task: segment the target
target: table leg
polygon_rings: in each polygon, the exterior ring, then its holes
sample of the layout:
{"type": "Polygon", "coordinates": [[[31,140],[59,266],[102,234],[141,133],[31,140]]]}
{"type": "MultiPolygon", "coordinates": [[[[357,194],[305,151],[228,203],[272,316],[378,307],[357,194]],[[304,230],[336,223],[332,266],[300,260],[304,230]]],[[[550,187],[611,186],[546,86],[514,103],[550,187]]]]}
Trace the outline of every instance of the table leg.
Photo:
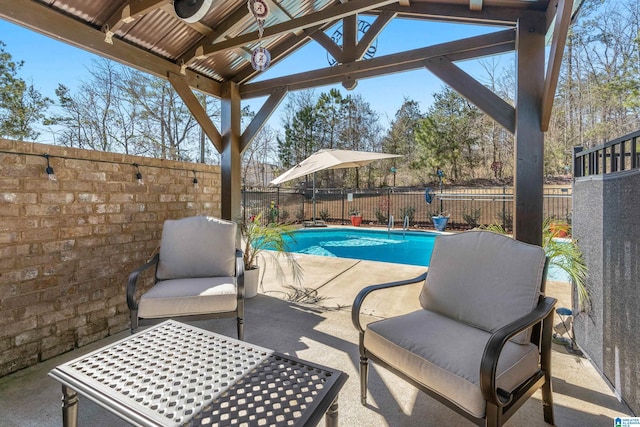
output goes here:
{"type": "Polygon", "coordinates": [[[78,402],[79,400],[76,392],[72,389],[64,385],[63,384],[62,389],[63,396],[62,398],[63,406],[62,404],[63,426],[66,427],[77,427],[78,407],[78,402]]]}
{"type": "Polygon", "coordinates": [[[338,396],[337,396],[327,411],[325,415],[325,427],[338,427],[338,396]]]}

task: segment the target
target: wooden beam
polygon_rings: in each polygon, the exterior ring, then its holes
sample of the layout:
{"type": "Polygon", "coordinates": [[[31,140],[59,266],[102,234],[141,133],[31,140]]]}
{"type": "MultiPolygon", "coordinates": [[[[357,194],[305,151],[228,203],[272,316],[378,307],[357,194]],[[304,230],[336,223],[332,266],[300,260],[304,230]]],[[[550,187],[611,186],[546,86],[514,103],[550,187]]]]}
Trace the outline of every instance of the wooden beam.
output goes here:
{"type": "Polygon", "coordinates": [[[469,9],[473,11],[481,11],[483,7],[483,1],[481,0],[469,0],[469,9]]]}
{"type": "Polygon", "coordinates": [[[244,85],[240,88],[243,99],[269,95],[274,87],[287,87],[291,91],[349,80],[410,70],[424,66],[423,61],[430,58],[442,56],[453,56],[458,60],[473,58],[478,56],[488,48],[493,49],[491,51],[513,49],[515,34],[513,30],[502,31],[403,52],[355,62],[287,76],[244,85]]]}
{"type": "Polygon", "coordinates": [[[341,47],[336,44],[327,34],[322,31],[315,31],[310,37],[319,44],[335,59],[337,63],[341,63],[345,62],[343,55],[343,51],[341,47]]]}
{"type": "Polygon", "coordinates": [[[182,75],[178,75],[173,73],[169,73],[168,79],[171,84],[201,127],[219,153],[222,153],[223,149],[222,139],[220,134],[197,98],[193,93],[191,89],[182,75]]]}
{"type": "Polygon", "coordinates": [[[124,25],[133,21],[144,15],[160,8],[165,5],[170,3],[171,0],[131,0],[124,3],[112,16],[107,19],[102,27],[102,30],[105,34],[105,42],[112,44],[112,36],[124,25]]]}
{"type": "Polygon", "coordinates": [[[269,118],[287,94],[286,88],[277,88],[265,102],[262,107],[242,134],[241,137],[241,152],[244,152],[248,147],[254,138],[266,123],[269,118]]]}
{"type": "Polygon", "coordinates": [[[427,60],[425,64],[426,68],[483,111],[491,117],[497,122],[512,133],[515,133],[515,109],[501,98],[458,67],[445,57],[438,58],[427,60]]]}
{"type": "Polygon", "coordinates": [[[514,238],[531,244],[540,245],[542,240],[543,200],[544,134],[541,130],[541,106],[544,83],[545,49],[545,21],[543,13],[531,13],[519,21],[517,29],[516,82],[516,125],[514,159],[515,168],[514,173],[514,238]]]}
{"type": "Polygon", "coordinates": [[[532,11],[524,9],[512,8],[504,6],[489,7],[485,5],[482,10],[470,10],[469,6],[435,3],[418,2],[420,3],[413,3],[409,6],[405,6],[398,4],[394,4],[382,7],[376,10],[376,12],[382,12],[386,11],[398,13],[398,17],[403,18],[411,18],[435,21],[453,22],[462,23],[474,23],[482,25],[514,25],[520,17],[532,11]]]}
{"type": "Polygon", "coordinates": [[[378,35],[383,31],[386,26],[397,14],[393,12],[384,12],[378,16],[358,43],[355,56],[355,60],[359,60],[362,59],[378,35]]]}
{"type": "Polygon", "coordinates": [[[188,48],[180,57],[178,61],[179,64],[188,64],[197,59],[203,57],[202,52],[204,51],[204,47],[210,45],[215,42],[220,40],[227,35],[250,14],[246,4],[242,4],[228,17],[211,30],[211,32],[188,48]]]}
{"type": "Polygon", "coordinates": [[[221,215],[223,219],[232,220],[239,220],[241,213],[241,154],[240,141],[241,135],[240,131],[241,117],[241,100],[238,89],[238,85],[232,82],[223,83],[223,91],[221,101],[222,142],[224,149],[221,154],[221,215]]]}
{"type": "Polygon", "coordinates": [[[356,52],[358,25],[357,15],[352,15],[343,18],[342,33],[342,44],[343,58],[344,62],[352,62],[356,60],[356,52]]]}
{"type": "Polygon", "coordinates": [[[559,6],[557,10],[556,21],[553,33],[553,37],[551,45],[544,86],[542,102],[542,119],[541,128],[544,133],[548,130],[560,71],[563,54],[571,18],[573,4],[573,0],[560,0],[559,6]]]}
{"type": "MultiPolygon", "coordinates": [[[[347,3],[340,4],[285,22],[264,28],[263,38],[268,38],[301,30],[331,21],[349,16],[364,11],[397,2],[397,0],[352,0],[347,3]]],[[[221,51],[256,42],[260,40],[258,30],[250,33],[245,34],[205,47],[203,51],[203,55],[209,55],[221,51]]]]}
{"type": "MultiPolygon", "coordinates": [[[[28,1],[0,0],[0,18],[4,19],[27,28],[31,30],[90,52],[167,80],[168,73],[180,73],[180,67],[174,63],[154,54],[118,39],[114,39],[112,44],[104,43],[104,33],[60,12],[38,1],[28,1]]],[[[210,95],[219,97],[221,90],[220,83],[205,76],[188,70],[184,76],[189,86],[210,95]]]]}

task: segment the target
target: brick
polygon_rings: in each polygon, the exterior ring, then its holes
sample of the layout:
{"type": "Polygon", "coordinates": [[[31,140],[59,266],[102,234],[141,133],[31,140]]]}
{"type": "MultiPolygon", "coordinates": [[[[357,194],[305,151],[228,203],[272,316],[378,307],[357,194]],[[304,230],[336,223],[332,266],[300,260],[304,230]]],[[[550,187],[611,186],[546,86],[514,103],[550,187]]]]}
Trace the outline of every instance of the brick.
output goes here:
{"type": "Polygon", "coordinates": [[[66,191],[79,192],[83,192],[90,193],[94,188],[94,184],[90,182],[74,181],[66,181],[62,183],[62,190],[66,191]]]}
{"type": "Polygon", "coordinates": [[[25,205],[24,208],[26,216],[43,216],[56,215],[60,215],[61,211],[61,207],[57,205],[51,205],[35,204],[33,205],[25,205]]]}
{"type": "Polygon", "coordinates": [[[46,253],[56,252],[63,251],[67,251],[71,250],[75,247],[76,243],[76,239],[64,239],[66,240],[61,240],[49,242],[42,243],[42,250],[46,253]]]}
{"type": "Polygon", "coordinates": [[[118,204],[98,204],[96,205],[95,206],[95,213],[99,214],[110,213],[117,213],[121,212],[122,207],[118,204]]]}
{"type": "Polygon", "coordinates": [[[0,193],[0,204],[5,203],[19,204],[32,203],[37,203],[37,193],[33,193],[0,193]]]}
{"type": "Polygon", "coordinates": [[[124,204],[133,202],[135,200],[135,196],[132,194],[124,194],[120,193],[122,194],[110,194],[109,197],[109,203],[116,204],[124,204]]]}
{"type": "Polygon", "coordinates": [[[55,310],[41,313],[37,316],[38,324],[41,325],[52,325],[57,324],[64,320],[72,319],[76,314],[74,307],[67,307],[67,308],[55,310]]]}
{"type": "Polygon", "coordinates": [[[5,325],[3,328],[0,328],[0,338],[5,337],[15,336],[20,333],[36,329],[37,325],[37,317],[31,317],[29,318],[5,325]]]}
{"type": "Polygon", "coordinates": [[[16,347],[0,353],[0,376],[5,375],[6,374],[34,364],[39,361],[39,343],[32,343],[20,347],[16,347]]]}
{"type": "Polygon", "coordinates": [[[77,201],[81,203],[105,203],[108,196],[106,194],[84,193],[79,193],[77,197],[77,201]]]}
{"type": "Polygon", "coordinates": [[[74,334],[69,333],[60,337],[54,337],[55,344],[50,347],[44,347],[44,341],[43,344],[43,348],[41,354],[41,361],[47,360],[53,357],[58,355],[69,351],[75,349],[75,339],[74,334]]]}
{"type": "Polygon", "coordinates": [[[93,205],[89,204],[78,204],[77,203],[73,204],[67,205],[62,208],[62,215],[79,215],[94,214],[93,209],[94,211],[93,205]]]}
{"type": "Polygon", "coordinates": [[[60,230],[60,238],[64,239],[75,238],[85,236],[91,236],[93,227],[90,224],[85,226],[78,226],[70,228],[64,228],[60,230]]]}
{"type": "Polygon", "coordinates": [[[52,335],[53,327],[43,327],[33,330],[24,332],[19,334],[15,336],[15,346],[21,346],[28,343],[39,342],[42,338],[52,335]]]}
{"type": "Polygon", "coordinates": [[[41,196],[41,203],[52,204],[65,204],[72,203],[75,199],[74,193],[62,192],[57,193],[43,193],[41,196]]]}
{"type": "Polygon", "coordinates": [[[38,228],[40,229],[26,230],[21,231],[21,240],[25,242],[38,242],[55,240],[59,240],[58,234],[58,230],[54,228],[38,228]]]}
{"type": "Polygon", "coordinates": [[[99,300],[97,301],[87,302],[82,304],[77,307],[77,311],[80,315],[95,311],[104,309],[105,305],[105,301],[99,300]]]}
{"type": "Polygon", "coordinates": [[[176,195],[170,194],[161,194],[160,197],[160,202],[163,203],[172,202],[176,201],[177,198],[176,195]]]}
{"type": "Polygon", "coordinates": [[[20,215],[20,205],[14,204],[2,203],[4,204],[0,204],[0,216],[3,217],[16,217],[20,215]]]}

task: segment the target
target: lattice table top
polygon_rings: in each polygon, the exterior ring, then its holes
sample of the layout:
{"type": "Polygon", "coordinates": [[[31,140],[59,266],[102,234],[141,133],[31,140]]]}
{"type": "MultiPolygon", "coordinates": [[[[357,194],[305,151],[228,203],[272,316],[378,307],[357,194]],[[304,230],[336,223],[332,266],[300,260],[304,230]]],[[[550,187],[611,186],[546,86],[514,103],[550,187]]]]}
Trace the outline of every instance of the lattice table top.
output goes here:
{"type": "Polygon", "coordinates": [[[173,321],[168,321],[55,368],[49,375],[132,423],[143,425],[182,426],[282,426],[305,425],[321,404],[327,408],[326,399],[334,399],[347,377],[343,373],[211,332],[173,321]]]}

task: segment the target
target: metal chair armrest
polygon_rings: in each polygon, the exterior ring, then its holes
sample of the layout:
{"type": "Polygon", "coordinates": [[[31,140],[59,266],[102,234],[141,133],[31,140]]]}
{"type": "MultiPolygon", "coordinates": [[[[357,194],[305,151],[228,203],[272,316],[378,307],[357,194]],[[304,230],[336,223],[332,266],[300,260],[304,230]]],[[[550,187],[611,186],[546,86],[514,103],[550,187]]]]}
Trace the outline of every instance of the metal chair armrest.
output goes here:
{"type": "MultiPolygon", "coordinates": [[[[506,406],[510,403],[512,396],[507,392],[498,389],[496,385],[496,376],[498,360],[502,350],[507,341],[519,333],[541,322],[548,322],[553,314],[553,310],[557,301],[555,298],[544,297],[533,311],[509,324],[495,331],[490,338],[485,348],[481,363],[480,372],[480,385],[481,391],[485,400],[500,407],[506,406]]],[[[543,336],[543,340],[552,338],[543,336]]]]}
{"type": "Polygon", "coordinates": [[[356,329],[361,333],[365,332],[360,323],[360,313],[361,307],[366,297],[373,292],[378,290],[391,288],[401,286],[417,283],[425,280],[427,276],[427,271],[419,276],[405,280],[373,285],[366,287],[359,292],[354,301],[352,309],[352,322],[356,329]]]}
{"type": "Polygon", "coordinates": [[[128,280],[127,289],[127,305],[130,310],[137,310],[138,304],[135,299],[135,295],[138,277],[140,273],[149,268],[158,264],[159,260],[159,255],[160,254],[156,253],[153,258],[143,265],[134,270],[129,276],[128,280]]]}

